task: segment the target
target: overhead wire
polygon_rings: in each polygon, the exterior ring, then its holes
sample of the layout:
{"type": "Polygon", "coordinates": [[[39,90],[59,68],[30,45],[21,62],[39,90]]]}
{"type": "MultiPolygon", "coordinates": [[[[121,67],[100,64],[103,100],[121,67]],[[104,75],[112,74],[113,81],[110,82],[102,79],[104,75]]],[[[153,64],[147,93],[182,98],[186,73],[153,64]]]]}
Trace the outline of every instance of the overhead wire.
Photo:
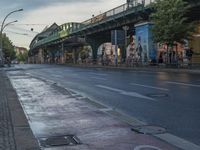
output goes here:
{"type": "Polygon", "coordinates": [[[33,37],[36,35],[32,35],[25,33],[21,33],[8,30],[5,31],[13,34],[15,34],[24,36],[33,37]]]}

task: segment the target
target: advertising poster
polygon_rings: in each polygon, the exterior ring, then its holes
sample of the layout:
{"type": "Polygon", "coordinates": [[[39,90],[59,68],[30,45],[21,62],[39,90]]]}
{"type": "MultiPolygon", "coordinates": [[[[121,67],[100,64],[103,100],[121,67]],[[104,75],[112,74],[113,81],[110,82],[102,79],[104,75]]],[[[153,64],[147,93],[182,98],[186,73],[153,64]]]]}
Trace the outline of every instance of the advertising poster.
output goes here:
{"type": "Polygon", "coordinates": [[[136,35],[136,50],[138,54],[139,60],[143,63],[148,63],[146,62],[156,60],[157,52],[156,53],[155,43],[154,45],[151,31],[152,24],[148,23],[143,23],[141,24],[135,25],[136,35]]]}

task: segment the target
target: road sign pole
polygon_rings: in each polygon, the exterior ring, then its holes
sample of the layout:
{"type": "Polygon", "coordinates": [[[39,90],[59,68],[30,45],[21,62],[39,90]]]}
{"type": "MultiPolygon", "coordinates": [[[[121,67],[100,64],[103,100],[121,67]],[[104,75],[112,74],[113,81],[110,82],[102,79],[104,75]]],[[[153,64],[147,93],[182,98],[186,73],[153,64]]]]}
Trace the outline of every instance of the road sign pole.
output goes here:
{"type": "Polygon", "coordinates": [[[114,34],[115,38],[115,65],[118,66],[118,51],[117,38],[117,31],[116,29],[114,33],[116,34],[114,34]]]}

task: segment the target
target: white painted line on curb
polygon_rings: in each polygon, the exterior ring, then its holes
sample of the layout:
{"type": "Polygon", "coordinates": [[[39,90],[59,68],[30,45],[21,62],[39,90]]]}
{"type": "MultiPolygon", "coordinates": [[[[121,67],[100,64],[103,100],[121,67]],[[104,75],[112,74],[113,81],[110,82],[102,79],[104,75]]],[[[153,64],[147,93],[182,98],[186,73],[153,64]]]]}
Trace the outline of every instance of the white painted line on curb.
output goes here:
{"type": "Polygon", "coordinates": [[[171,84],[180,85],[194,87],[199,87],[200,89],[200,85],[192,84],[187,83],[175,82],[167,81],[164,83],[171,84]]]}
{"type": "Polygon", "coordinates": [[[97,87],[105,89],[112,91],[117,92],[120,94],[128,96],[137,97],[138,98],[147,99],[153,101],[158,101],[154,99],[143,95],[135,92],[130,92],[118,89],[106,86],[102,85],[96,85],[97,87]]]}
{"type": "Polygon", "coordinates": [[[141,86],[142,87],[154,89],[166,91],[169,91],[169,89],[168,89],[157,87],[146,85],[139,84],[135,83],[129,83],[132,85],[141,86]]]}
{"type": "Polygon", "coordinates": [[[157,137],[175,146],[184,150],[200,150],[200,146],[199,146],[195,144],[185,140],[181,138],[168,133],[164,133],[166,134],[162,134],[154,135],[157,137]]]}

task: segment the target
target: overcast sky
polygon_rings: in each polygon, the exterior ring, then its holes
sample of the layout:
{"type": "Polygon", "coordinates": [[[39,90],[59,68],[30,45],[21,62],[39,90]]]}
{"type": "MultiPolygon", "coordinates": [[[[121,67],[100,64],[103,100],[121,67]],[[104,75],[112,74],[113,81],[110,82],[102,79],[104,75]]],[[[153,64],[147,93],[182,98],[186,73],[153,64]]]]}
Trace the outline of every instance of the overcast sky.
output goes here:
{"type": "Polygon", "coordinates": [[[24,9],[24,11],[15,13],[10,16],[7,20],[7,23],[11,21],[18,20],[18,22],[13,25],[8,26],[4,31],[10,38],[14,45],[19,46],[28,47],[31,41],[36,34],[36,32],[40,32],[46,27],[44,26],[50,25],[55,22],[59,25],[65,23],[74,21],[75,22],[81,22],[86,20],[92,17],[92,14],[97,15],[101,13],[123,4],[126,3],[126,0],[0,0],[0,23],[2,23],[3,18],[10,12],[22,8],[24,9]],[[34,30],[32,33],[31,30],[32,27],[34,30]]]}

